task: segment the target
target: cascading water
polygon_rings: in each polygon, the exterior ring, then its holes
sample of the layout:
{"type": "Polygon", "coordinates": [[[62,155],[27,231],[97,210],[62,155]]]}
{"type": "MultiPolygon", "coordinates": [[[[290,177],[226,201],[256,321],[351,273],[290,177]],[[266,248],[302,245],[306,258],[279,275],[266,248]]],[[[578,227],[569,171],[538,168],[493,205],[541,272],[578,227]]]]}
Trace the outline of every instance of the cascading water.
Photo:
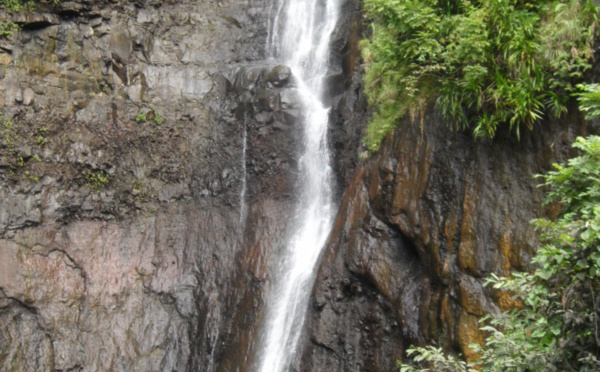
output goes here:
{"type": "Polygon", "coordinates": [[[273,282],[267,300],[266,321],[259,353],[258,370],[262,372],[276,372],[285,370],[289,365],[295,352],[300,335],[314,278],[317,261],[331,229],[335,210],[332,195],[332,171],[329,163],[330,157],[327,145],[328,108],[321,102],[325,78],[328,68],[330,38],[338,17],[338,0],[279,0],[274,21],[274,26],[269,35],[269,43],[276,58],[291,68],[304,109],[304,133],[303,154],[300,159],[298,191],[300,195],[290,239],[277,265],[278,269],[272,271],[273,282]]]}
{"type": "Polygon", "coordinates": [[[245,198],[247,187],[247,167],[246,163],[247,155],[247,123],[246,114],[244,113],[243,127],[242,162],[241,161],[243,178],[242,181],[242,186],[240,194],[240,211],[239,222],[242,229],[244,228],[246,216],[246,203],[245,198]]]}

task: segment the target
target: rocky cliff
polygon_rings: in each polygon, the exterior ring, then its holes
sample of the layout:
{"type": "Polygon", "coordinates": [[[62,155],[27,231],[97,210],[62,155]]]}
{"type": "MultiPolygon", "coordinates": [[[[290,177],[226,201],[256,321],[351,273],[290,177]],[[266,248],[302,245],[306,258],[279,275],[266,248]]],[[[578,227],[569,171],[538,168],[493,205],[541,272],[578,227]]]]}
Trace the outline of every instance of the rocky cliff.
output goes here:
{"type": "Polygon", "coordinates": [[[272,115],[286,74],[266,75],[273,67],[249,68],[253,61],[264,60],[269,4],[262,1],[175,1],[74,1],[53,6],[40,4],[34,12],[2,15],[21,25],[21,30],[0,41],[0,98],[3,110],[0,173],[0,370],[214,370],[230,337],[239,301],[255,279],[242,268],[245,236],[275,236],[290,201],[290,174],[295,154],[291,142],[294,117],[279,115],[278,120],[244,120],[244,104],[254,104],[272,115]],[[247,125],[248,164],[242,164],[243,133],[247,125]],[[243,201],[241,191],[247,177],[247,192],[243,201]],[[255,82],[265,79],[262,91],[255,82]]]}
{"type": "Polygon", "coordinates": [[[307,323],[306,347],[299,361],[302,370],[349,370],[386,371],[394,369],[395,361],[404,358],[404,350],[412,344],[436,344],[448,350],[462,353],[469,360],[476,356],[467,346],[483,339],[478,322],[480,316],[510,307],[510,296],[482,285],[484,278],[493,273],[506,276],[512,269],[525,270],[536,244],[536,234],[529,220],[557,212],[541,205],[544,197],[532,175],[546,172],[552,163],[565,160],[574,137],[585,133],[585,126],[576,109],[572,109],[566,118],[544,122],[518,141],[513,134],[502,133],[491,142],[475,142],[468,133],[452,133],[434,109],[416,120],[406,119],[383,143],[380,150],[362,164],[346,192],[318,273],[307,323]]]}
{"type": "MultiPolygon", "coordinates": [[[[301,113],[288,67],[274,65],[265,49],[272,5],[269,1],[81,1],[41,2],[34,11],[0,15],[20,26],[20,30],[0,40],[0,314],[0,370],[129,370],[248,370],[261,317],[264,290],[268,282],[267,264],[282,243],[293,208],[301,113]]],[[[339,194],[355,169],[364,105],[357,76],[348,73],[357,69],[356,47],[357,33],[356,2],[348,1],[333,43],[329,77],[339,194]]]]}
{"type": "MultiPolygon", "coordinates": [[[[223,370],[249,370],[261,321],[264,291],[269,282],[268,263],[283,244],[294,203],[301,112],[288,67],[274,65],[265,48],[271,5],[269,1],[76,1],[52,5],[41,2],[34,12],[0,15],[21,25],[21,29],[0,42],[0,370],[223,370]]],[[[465,346],[481,339],[476,319],[507,305],[507,295],[481,287],[484,276],[526,267],[536,238],[529,221],[540,213],[542,196],[531,176],[564,159],[571,140],[586,129],[577,115],[543,124],[518,142],[506,132],[490,143],[475,143],[467,133],[451,133],[435,111],[414,122],[407,119],[384,143],[379,153],[356,165],[367,108],[361,88],[358,43],[362,33],[358,1],[347,0],[333,39],[328,96],[332,104],[330,137],[340,210],[319,270],[307,319],[305,342],[297,361],[297,370],[391,370],[408,344],[433,342],[471,357],[465,346]]]]}

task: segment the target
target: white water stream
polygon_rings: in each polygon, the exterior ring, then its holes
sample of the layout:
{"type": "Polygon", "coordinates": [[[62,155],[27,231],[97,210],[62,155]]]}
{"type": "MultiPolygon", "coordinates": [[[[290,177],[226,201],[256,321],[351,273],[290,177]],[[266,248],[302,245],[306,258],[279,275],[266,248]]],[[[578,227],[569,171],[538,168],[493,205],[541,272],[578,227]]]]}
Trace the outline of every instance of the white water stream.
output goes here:
{"type": "Polygon", "coordinates": [[[243,130],[243,134],[242,163],[242,172],[243,176],[242,183],[242,187],[240,195],[240,212],[239,221],[242,233],[245,225],[246,214],[247,212],[246,202],[247,178],[247,168],[246,164],[247,154],[247,124],[246,113],[244,113],[243,130]]]}
{"type": "Polygon", "coordinates": [[[259,351],[258,372],[279,372],[288,369],[297,347],[314,279],[317,261],[330,232],[335,211],[332,195],[332,174],[329,150],[327,144],[328,108],[320,101],[323,95],[324,79],[328,69],[330,37],[338,18],[338,0],[280,0],[272,8],[276,10],[272,29],[269,34],[269,44],[276,58],[291,68],[304,109],[304,124],[303,152],[299,164],[299,179],[297,191],[300,195],[290,238],[275,269],[272,270],[272,282],[266,305],[265,326],[259,351]]]}

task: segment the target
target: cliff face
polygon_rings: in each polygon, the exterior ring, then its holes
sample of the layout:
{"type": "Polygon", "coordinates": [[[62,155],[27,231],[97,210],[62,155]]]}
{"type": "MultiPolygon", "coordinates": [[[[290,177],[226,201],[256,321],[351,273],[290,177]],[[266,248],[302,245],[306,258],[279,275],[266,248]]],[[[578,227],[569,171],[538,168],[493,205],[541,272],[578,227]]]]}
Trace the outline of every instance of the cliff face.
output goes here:
{"type": "MultiPolygon", "coordinates": [[[[241,2],[77,1],[39,9],[32,13],[8,16],[23,27],[11,37],[0,42],[0,98],[3,114],[0,145],[0,370],[212,370],[226,340],[236,311],[238,281],[248,282],[238,267],[244,247],[241,190],[245,177],[242,157],[244,120],[238,114],[242,91],[272,68],[263,66],[261,74],[252,75],[241,65],[264,58],[268,4],[261,1],[241,2]]],[[[247,205],[257,236],[276,231],[289,199],[288,174],[294,147],[284,155],[277,149],[289,147],[283,138],[293,130],[292,119],[282,118],[279,129],[272,129],[273,123],[248,123],[248,185],[247,200],[261,200],[247,205]],[[277,181],[259,185],[261,177],[268,174],[277,181]],[[269,151],[264,139],[282,140],[269,151]]],[[[251,91],[248,100],[258,100],[251,91]]]]}
{"type": "MultiPolygon", "coordinates": [[[[269,24],[270,1],[79,1],[39,5],[35,12],[0,15],[21,25],[21,30],[0,41],[0,97],[2,116],[0,131],[0,370],[230,370],[249,369],[261,320],[264,290],[268,282],[267,263],[283,242],[294,203],[301,113],[289,69],[269,62],[265,45],[269,24]]],[[[334,122],[337,172],[341,191],[355,167],[361,117],[354,108],[364,106],[357,79],[348,73],[357,69],[356,44],[346,41],[353,35],[356,40],[356,3],[348,1],[332,46],[330,82],[334,122]],[[352,125],[344,125],[353,116],[352,125]]]]}
{"type": "MultiPolygon", "coordinates": [[[[2,113],[0,132],[0,370],[248,370],[252,365],[272,256],[283,244],[294,203],[301,113],[289,70],[266,59],[269,1],[78,1],[40,8],[29,14],[7,15],[23,28],[0,43],[0,98],[2,113]]],[[[507,297],[481,286],[484,276],[526,266],[536,239],[528,220],[540,215],[542,195],[531,176],[564,159],[571,140],[584,129],[578,116],[544,124],[518,142],[504,133],[492,143],[476,143],[465,133],[452,134],[435,112],[426,114],[421,125],[407,120],[384,142],[379,153],[357,166],[359,142],[367,111],[361,85],[358,46],[361,30],[359,1],[347,0],[333,38],[328,81],[332,106],[330,141],[341,207],[319,271],[306,324],[305,346],[296,363],[297,370],[390,370],[410,343],[436,342],[457,352],[480,339],[477,317],[506,305],[507,297]]]]}
{"type": "Polygon", "coordinates": [[[508,307],[510,299],[507,295],[482,286],[483,279],[492,273],[503,274],[526,267],[536,243],[536,234],[529,220],[554,211],[541,205],[544,196],[532,176],[547,171],[552,162],[564,161],[574,137],[586,131],[581,118],[574,113],[562,120],[545,122],[519,140],[504,132],[492,142],[476,143],[468,134],[451,132],[434,110],[415,122],[404,120],[395,132],[384,141],[379,152],[363,163],[346,193],[319,270],[307,324],[307,340],[301,363],[306,371],[318,368],[333,370],[391,370],[409,344],[435,343],[447,349],[461,352],[469,359],[474,356],[466,346],[483,340],[478,328],[479,316],[508,307]]]}

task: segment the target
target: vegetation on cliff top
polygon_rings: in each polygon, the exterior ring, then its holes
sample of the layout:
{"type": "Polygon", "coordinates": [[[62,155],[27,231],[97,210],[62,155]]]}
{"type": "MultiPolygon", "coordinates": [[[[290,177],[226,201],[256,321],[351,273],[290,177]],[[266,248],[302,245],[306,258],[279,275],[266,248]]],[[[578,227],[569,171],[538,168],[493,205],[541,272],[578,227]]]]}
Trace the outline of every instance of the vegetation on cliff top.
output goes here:
{"type": "Polygon", "coordinates": [[[366,0],[364,6],[367,16],[372,22],[372,35],[361,43],[366,70],[364,75],[365,91],[375,114],[367,129],[365,142],[370,150],[376,150],[383,137],[396,126],[399,119],[407,113],[414,117],[434,100],[448,122],[456,129],[472,128],[475,138],[493,138],[499,126],[507,124],[518,137],[523,128],[529,129],[548,112],[558,116],[566,111],[566,102],[574,89],[573,85],[591,65],[597,21],[597,6],[591,0],[366,0]]]}
{"type": "MultiPolygon", "coordinates": [[[[557,203],[562,206],[561,215],[554,221],[540,219],[534,223],[543,232],[541,239],[543,243],[532,261],[538,266],[534,274],[516,273],[510,278],[490,277],[487,283],[497,289],[511,292],[520,307],[501,314],[488,316],[482,320],[482,329],[488,336],[483,345],[471,345],[482,357],[473,367],[456,358],[444,355],[442,350],[431,346],[423,348],[410,348],[409,353],[418,362],[424,361],[437,371],[600,371],[600,322],[598,318],[600,294],[600,136],[591,136],[586,139],[578,138],[573,146],[581,151],[581,156],[569,160],[567,165],[554,165],[555,170],[543,176],[537,176],[544,180],[543,186],[549,188],[546,203],[557,203]]],[[[402,372],[430,371],[406,365],[401,365],[402,372]]],[[[600,109],[600,100],[587,102],[596,109],[600,109]]]]}
{"type": "MultiPolygon", "coordinates": [[[[8,13],[24,11],[31,11],[35,9],[36,3],[45,2],[43,3],[51,2],[55,4],[59,4],[60,0],[44,0],[40,1],[26,0],[0,0],[0,8],[8,13]]],[[[0,19],[0,37],[10,37],[14,32],[18,30],[18,25],[7,19],[0,19]]]]}

